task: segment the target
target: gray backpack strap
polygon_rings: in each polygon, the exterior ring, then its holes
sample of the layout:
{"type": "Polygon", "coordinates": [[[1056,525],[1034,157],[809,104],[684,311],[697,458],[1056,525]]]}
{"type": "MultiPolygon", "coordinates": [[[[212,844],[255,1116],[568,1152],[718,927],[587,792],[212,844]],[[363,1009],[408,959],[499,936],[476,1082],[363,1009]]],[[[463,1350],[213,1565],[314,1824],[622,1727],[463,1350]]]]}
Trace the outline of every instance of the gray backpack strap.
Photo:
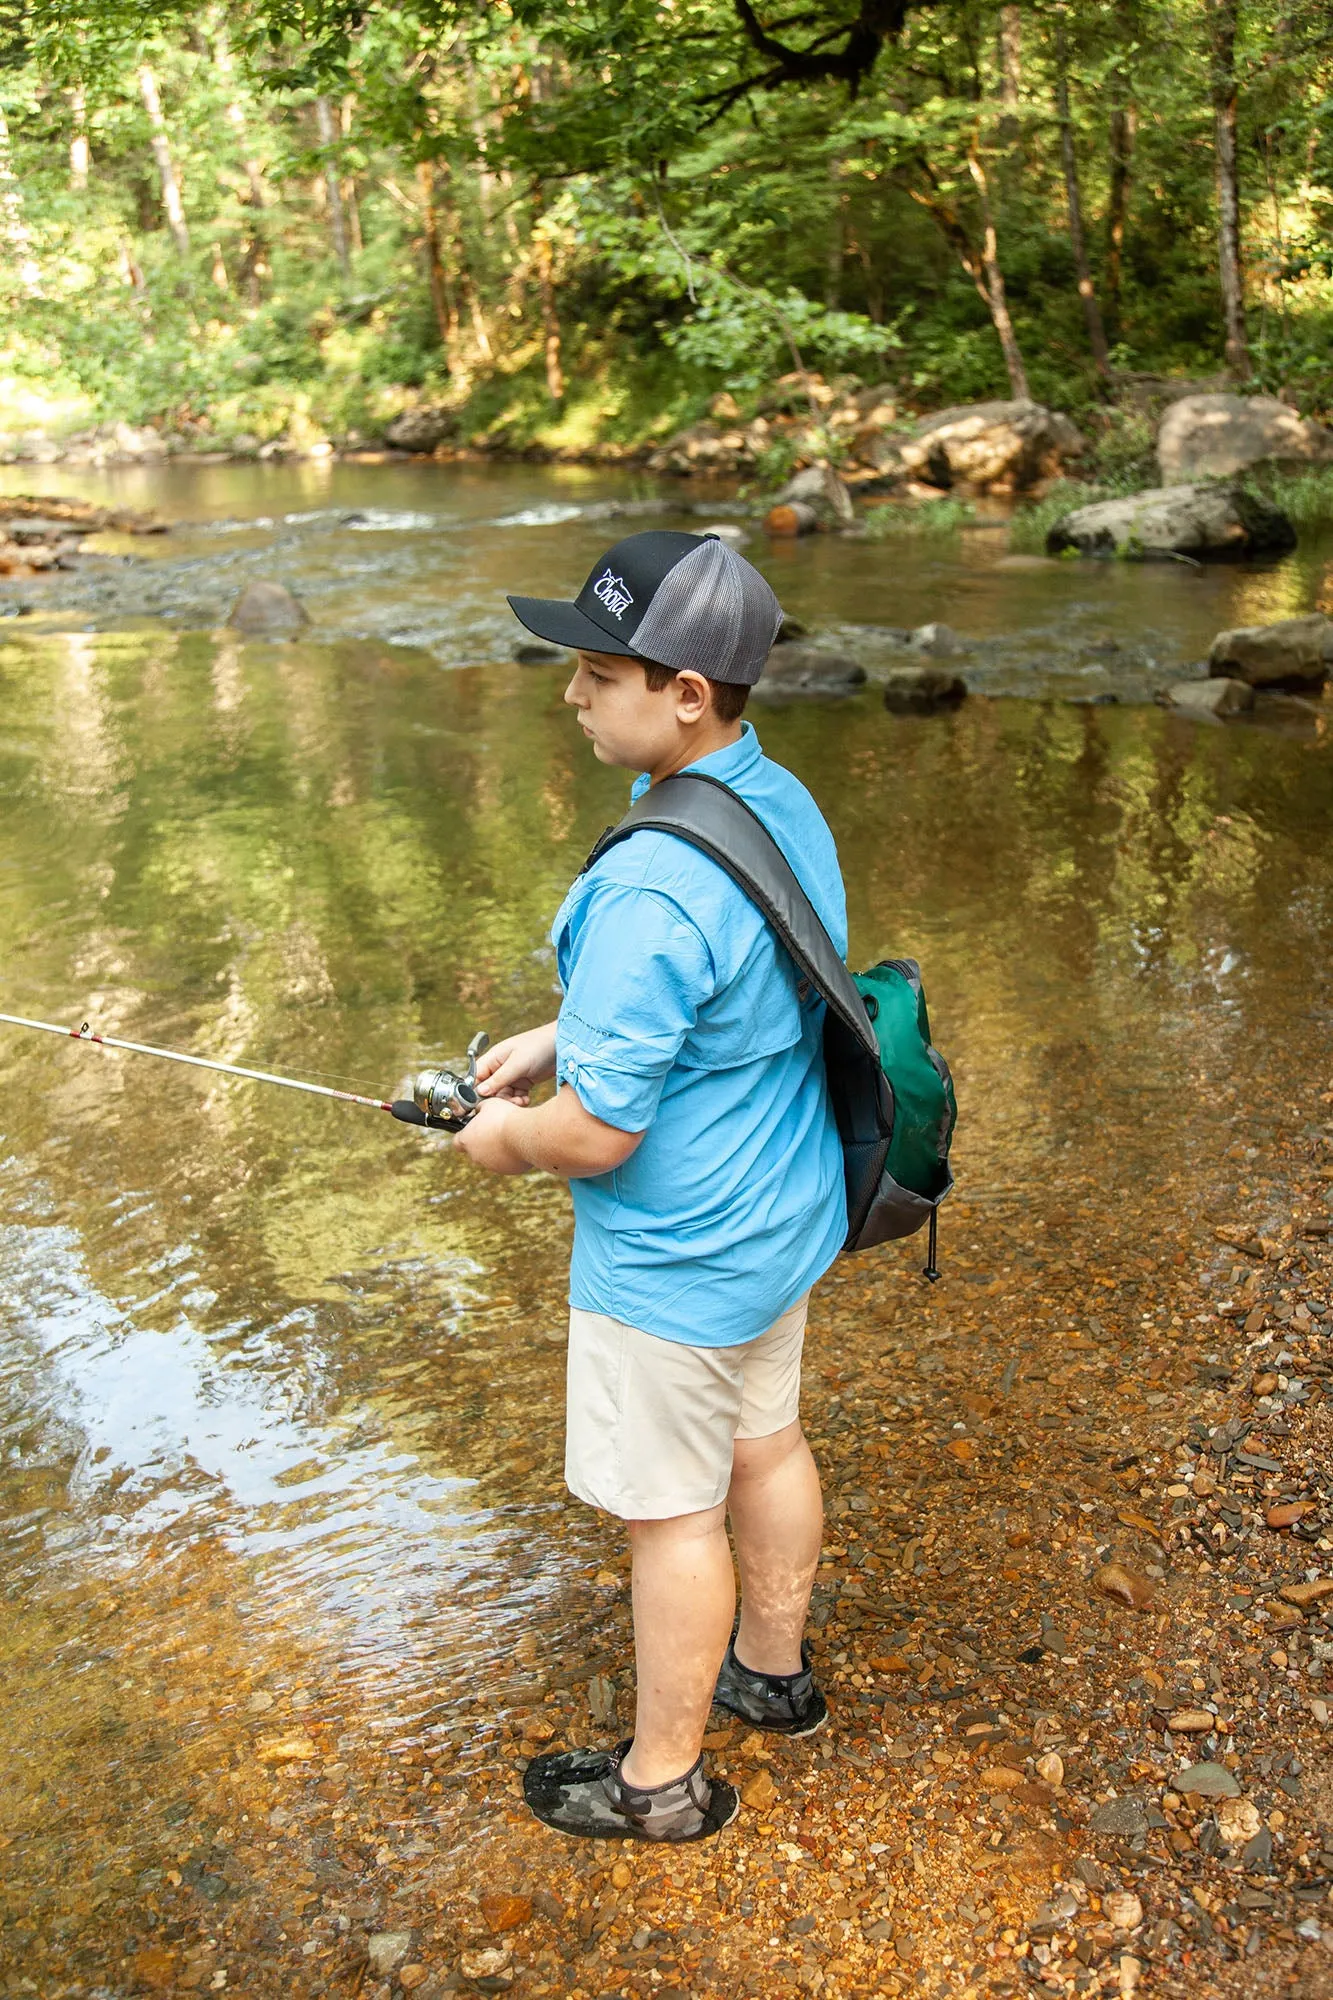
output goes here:
{"type": "Polygon", "coordinates": [[[795,963],[844,1026],[879,1067],[878,1044],[860,993],[845,963],[778,844],[750,806],[726,784],[703,773],[685,772],[658,782],[633,803],[622,821],[599,840],[586,865],[590,866],[612,845],[644,827],[675,834],[709,855],[732,878],[760,910],[795,963]]]}

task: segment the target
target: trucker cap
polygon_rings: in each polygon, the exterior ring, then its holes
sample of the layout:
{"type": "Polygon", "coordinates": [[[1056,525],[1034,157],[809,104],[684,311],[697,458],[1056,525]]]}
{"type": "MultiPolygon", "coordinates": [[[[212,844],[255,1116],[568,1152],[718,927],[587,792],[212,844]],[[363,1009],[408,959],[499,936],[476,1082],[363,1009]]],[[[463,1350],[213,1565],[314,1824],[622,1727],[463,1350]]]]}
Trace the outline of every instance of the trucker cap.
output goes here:
{"type": "Polygon", "coordinates": [[[510,595],[508,601],[520,623],[537,636],[569,648],[630,656],[676,670],[689,668],[717,681],[753,685],[759,679],[783,617],[772,588],[751,564],[715,536],[660,530],[637,533],[618,542],[595,565],[573,602],[510,595]]]}

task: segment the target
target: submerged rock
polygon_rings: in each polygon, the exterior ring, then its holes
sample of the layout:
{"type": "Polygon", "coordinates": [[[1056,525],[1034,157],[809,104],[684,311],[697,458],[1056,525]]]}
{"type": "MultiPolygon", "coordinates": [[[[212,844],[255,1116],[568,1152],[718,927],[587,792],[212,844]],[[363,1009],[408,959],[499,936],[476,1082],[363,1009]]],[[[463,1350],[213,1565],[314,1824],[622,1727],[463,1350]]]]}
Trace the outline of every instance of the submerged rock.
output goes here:
{"type": "Polygon", "coordinates": [[[248,584],[235,601],[226,621],[228,626],[249,636],[275,638],[287,635],[310,623],[308,615],[299,600],[285,586],[265,580],[257,580],[248,584]]]}
{"type": "Polygon", "coordinates": [[[1309,616],[1284,619],[1271,624],[1239,628],[1218,633],[1209,651],[1209,674],[1244,682],[1251,686],[1296,691],[1322,689],[1333,665],[1333,619],[1318,613],[1309,616]]]}
{"type": "Polygon", "coordinates": [[[746,530],[735,522],[714,522],[701,527],[699,531],[702,535],[711,536],[736,549],[746,546],[751,537],[746,530]]]}
{"type": "Polygon", "coordinates": [[[1254,705],[1254,690],[1244,682],[1228,678],[1211,678],[1173,684],[1165,693],[1169,706],[1194,714],[1222,718],[1250,711],[1254,705]]]}
{"type": "Polygon", "coordinates": [[[908,473],[938,486],[965,486],[972,491],[1018,492],[1057,475],[1086,452],[1086,442],[1070,419],[1031,400],[996,400],[950,408],[920,420],[911,436],[897,441],[897,456],[908,473]]]}
{"type": "Polygon", "coordinates": [[[771,653],[759,686],[763,690],[775,693],[805,692],[814,693],[847,694],[866,682],[865,668],[850,654],[812,644],[788,643],[771,653]]]}
{"type": "Polygon", "coordinates": [[[1047,548],[1054,555],[1070,549],[1087,556],[1118,556],[1137,559],[1168,558],[1179,554],[1199,560],[1235,559],[1261,553],[1286,553],[1296,546],[1295,531],[1286,516],[1271,503],[1235,485],[1186,485],[1146,489],[1132,496],[1093,503],[1058,518],[1048,533],[1047,548]]]}
{"type": "Polygon", "coordinates": [[[1159,428],[1157,450],[1162,479],[1168,484],[1202,478],[1227,477],[1259,463],[1317,464],[1333,461],[1333,431],[1302,416],[1292,406],[1272,396],[1242,396],[1223,392],[1186,396],[1168,406],[1159,428]]]}
{"type": "Polygon", "coordinates": [[[930,667],[911,667],[892,670],[884,684],[883,702],[886,709],[896,714],[924,714],[957,707],[967,698],[968,689],[962,677],[945,669],[930,667]]]}

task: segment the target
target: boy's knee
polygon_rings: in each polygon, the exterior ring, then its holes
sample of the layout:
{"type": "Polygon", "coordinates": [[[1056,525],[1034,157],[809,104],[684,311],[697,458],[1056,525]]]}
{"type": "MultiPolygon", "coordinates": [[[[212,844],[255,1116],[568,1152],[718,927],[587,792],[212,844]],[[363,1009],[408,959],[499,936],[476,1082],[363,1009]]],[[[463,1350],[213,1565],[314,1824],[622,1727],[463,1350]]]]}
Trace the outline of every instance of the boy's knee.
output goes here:
{"type": "Polygon", "coordinates": [[[733,1450],[733,1481],[765,1477],[795,1453],[806,1447],[800,1421],[796,1421],[764,1437],[735,1440],[733,1450]]]}

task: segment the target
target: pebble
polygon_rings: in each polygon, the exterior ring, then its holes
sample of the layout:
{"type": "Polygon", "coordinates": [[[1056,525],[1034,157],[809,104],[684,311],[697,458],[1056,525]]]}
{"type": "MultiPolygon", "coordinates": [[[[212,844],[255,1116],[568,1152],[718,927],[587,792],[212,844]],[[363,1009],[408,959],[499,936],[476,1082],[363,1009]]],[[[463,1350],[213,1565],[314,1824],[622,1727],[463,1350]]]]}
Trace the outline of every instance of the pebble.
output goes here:
{"type": "Polygon", "coordinates": [[[466,1949],[460,1954],[459,1969],[465,1979],[474,1980],[505,1978],[512,1966],[512,1953],[507,1946],[483,1946],[466,1949]]]}
{"type": "Polygon", "coordinates": [[[367,1959],[370,1971],[381,1978],[393,1973],[407,1960],[413,1943],[413,1933],[407,1930],[374,1933],[369,1937],[367,1945],[367,1959]]]}
{"type": "Polygon", "coordinates": [[[1119,1600],[1136,1609],[1146,1609],[1154,1602],[1155,1587],[1151,1580],[1116,1561],[1109,1561],[1097,1571],[1093,1579],[1094,1588],[1102,1594],[1119,1600]]]}
{"type": "Polygon", "coordinates": [[[1098,1805],[1091,1814],[1089,1824],[1091,1831],[1123,1838],[1140,1838],[1148,1832],[1147,1809],[1142,1800],[1134,1796],[1121,1796],[1098,1805]]]}
{"type": "Polygon", "coordinates": [[[1261,1816],[1258,1809],[1251,1800],[1242,1797],[1228,1798],[1222,1800],[1216,1815],[1219,1832],[1228,1845],[1240,1845],[1249,1841],[1261,1830],[1261,1816]]]}
{"type": "Polygon", "coordinates": [[[1203,1761],[1174,1774],[1172,1782],[1176,1790],[1184,1794],[1194,1793],[1203,1797],[1240,1798],[1241,1788],[1233,1773],[1223,1765],[1213,1761],[1203,1761]]]}
{"type": "Polygon", "coordinates": [[[1201,1709],[1182,1709],[1169,1714],[1166,1727],[1174,1734],[1202,1734],[1211,1732],[1217,1725],[1217,1717],[1209,1711],[1201,1709]]]}
{"type": "Polygon", "coordinates": [[[1046,1783],[1057,1789],[1063,1785],[1065,1768],[1063,1760],[1058,1752],[1048,1751],[1037,1759],[1035,1768],[1040,1778],[1046,1783]]]}
{"type": "Polygon", "coordinates": [[[525,1895],[497,1892],[489,1892],[480,1896],[480,1907],[488,1929],[496,1934],[524,1926],[531,1921],[533,1914],[533,1900],[525,1895]]]}
{"type": "Polygon", "coordinates": [[[1102,1901],[1103,1914],[1115,1928],[1127,1931],[1135,1930],[1143,1919],[1143,1908],[1139,1897],[1131,1892],[1115,1891],[1103,1896],[1102,1901]]]}

